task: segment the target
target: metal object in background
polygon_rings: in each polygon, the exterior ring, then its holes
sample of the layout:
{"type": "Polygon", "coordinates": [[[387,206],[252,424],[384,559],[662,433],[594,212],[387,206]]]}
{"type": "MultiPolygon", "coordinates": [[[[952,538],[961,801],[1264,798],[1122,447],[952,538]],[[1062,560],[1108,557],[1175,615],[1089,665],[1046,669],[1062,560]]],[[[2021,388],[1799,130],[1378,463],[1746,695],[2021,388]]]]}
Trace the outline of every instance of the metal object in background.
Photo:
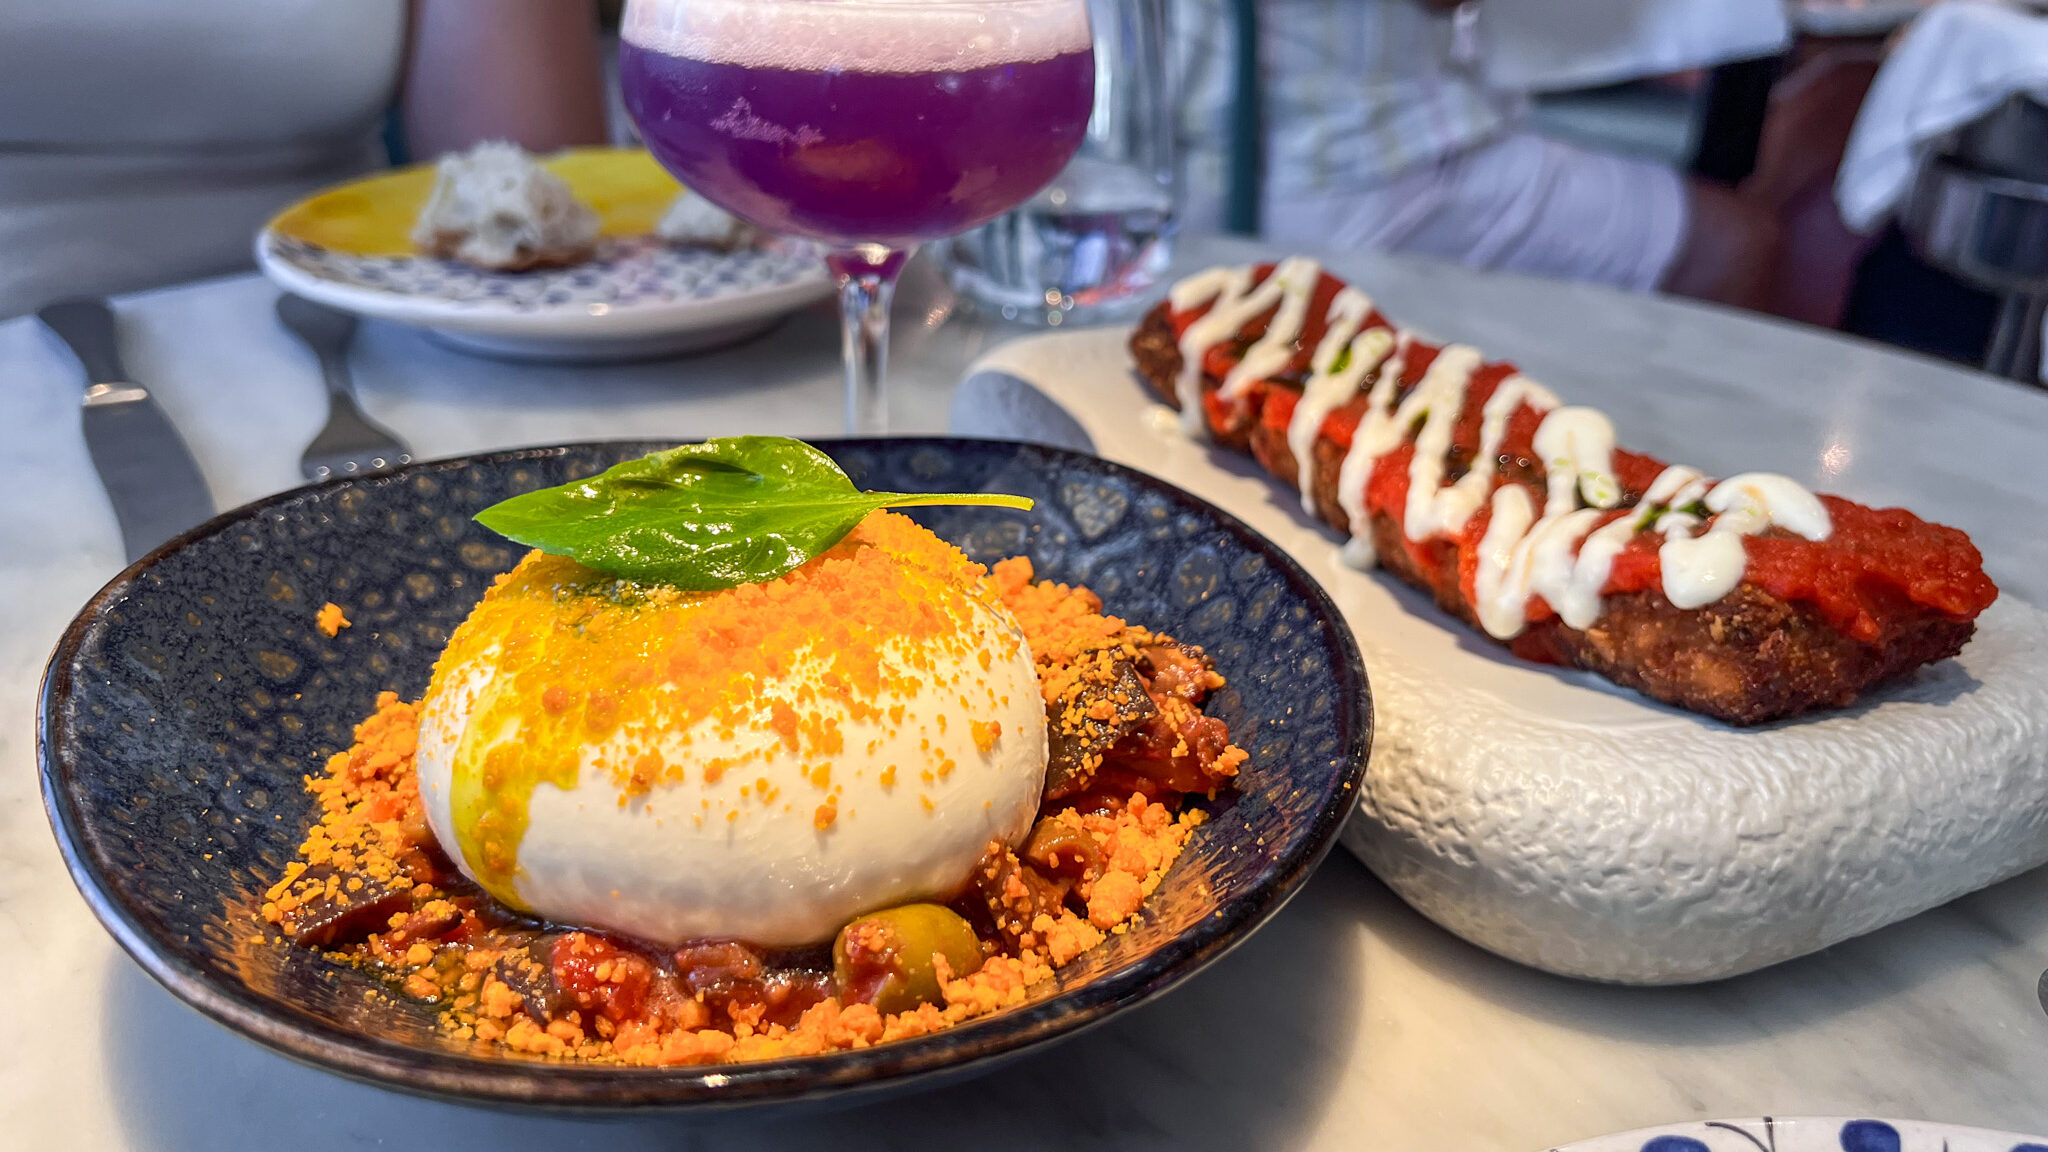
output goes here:
{"type": "Polygon", "coordinates": [[[1095,102],[1087,134],[1077,155],[1055,181],[1026,204],[993,222],[947,242],[941,258],[953,287],[1004,318],[1045,325],[1129,320],[1150,299],[1148,291],[1170,262],[1180,197],[1176,151],[1177,86],[1168,48],[1168,0],[1089,0],[1096,65],[1095,102]]]}
{"type": "MultiPolygon", "coordinates": [[[[1981,153],[1969,158],[1949,154],[1924,161],[1900,222],[1919,257],[1973,284],[2002,295],[2003,302],[1984,367],[1988,372],[2040,386],[2043,319],[2048,319],[2048,182],[2019,178],[1986,169],[2000,160],[1995,154],[1981,153]]],[[[2002,138],[1998,133],[1977,136],[1979,145],[2002,138]]],[[[1969,143],[1973,136],[1968,129],[1958,140],[1969,143]]]]}
{"type": "Polygon", "coordinates": [[[2015,93],[1994,111],[1961,129],[1950,152],[1957,159],[1983,173],[2048,184],[2048,105],[2021,93],[2015,93]]]}
{"type": "Polygon", "coordinates": [[[40,321],[67,345],[83,366],[87,379],[81,422],[86,445],[116,513],[128,561],[133,563],[175,535],[212,517],[215,509],[209,491],[191,453],[172,424],[146,388],[130,380],[119,359],[113,315],[104,300],[92,299],[55,303],[37,312],[40,321]]]}
{"type": "Polygon", "coordinates": [[[280,321],[314,352],[320,360],[330,401],[329,420],[302,455],[301,471],[308,480],[319,481],[339,476],[362,475],[388,470],[411,461],[410,449],[399,436],[366,417],[356,403],[346,355],[357,325],[356,316],[290,294],[280,295],[275,308],[280,321]]]}

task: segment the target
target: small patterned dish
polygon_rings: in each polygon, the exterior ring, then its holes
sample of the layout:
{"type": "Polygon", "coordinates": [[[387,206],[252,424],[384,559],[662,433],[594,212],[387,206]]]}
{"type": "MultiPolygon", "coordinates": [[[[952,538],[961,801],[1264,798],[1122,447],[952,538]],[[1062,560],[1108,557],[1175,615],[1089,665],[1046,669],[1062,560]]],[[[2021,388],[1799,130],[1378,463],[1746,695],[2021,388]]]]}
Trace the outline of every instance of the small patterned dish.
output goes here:
{"type": "Polygon", "coordinates": [[[1928,1122],[1839,1117],[1762,1118],[1693,1122],[1611,1135],[1555,1148],[1550,1152],[2048,1152],[2048,1139],[1928,1122]]]}
{"type": "Polygon", "coordinates": [[[329,189],[288,208],[263,228],[256,241],[257,264],[280,288],[348,312],[425,327],[447,344],[505,358],[591,362],[671,355],[733,342],[764,330],[786,314],[830,295],[831,284],[817,251],[802,243],[773,241],[730,253],[673,246],[652,235],[654,224],[681,188],[640,149],[581,149],[544,161],[599,213],[603,227],[594,259],[574,266],[517,273],[492,272],[417,254],[408,233],[433,183],[432,166],[414,166],[329,189]]]}
{"type": "Polygon", "coordinates": [[[287,492],[226,514],[172,541],[118,577],[83,609],[55,651],[44,682],[38,744],[45,800],[71,875],[105,927],[159,982],[202,1012],[290,1056],[357,1078],[409,1091],[484,1102],[583,1108],[672,1108],[781,1103],[924,1084],[977,1072],[1153,997],[1220,956],[1283,905],[1328,851],[1356,801],[1370,743],[1371,703],[1357,649],[1326,594],[1292,559],[1237,520],[1173,486],[1115,464],[1053,448],[989,441],[903,439],[822,443],[864,488],[901,491],[1003,491],[1034,497],[1037,509],[917,508],[914,516],[980,561],[1029,554],[1041,576],[1091,585],[1111,610],[1205,647],[1231,682],[1209,704],[1253,757],[1235,791],[1220,797],[1134,925],[1060,971],[1013,1009],[928,1036],[813,1057],[696,1068],[581,1066],[482,1052],[448,1034],[430,1008],[388,994],[372,976],[260,932],[256,908],[317,814],[302,778],[343,747],[383,689],[417,697],[452,630],[518,551],[471,519],[473,512],[515,493],[586,477],[661,444],[591,444],[446,460],[287,492]],[[326,601],[343,605],[353,625],[329,639],[314,624],[326,601]]]}

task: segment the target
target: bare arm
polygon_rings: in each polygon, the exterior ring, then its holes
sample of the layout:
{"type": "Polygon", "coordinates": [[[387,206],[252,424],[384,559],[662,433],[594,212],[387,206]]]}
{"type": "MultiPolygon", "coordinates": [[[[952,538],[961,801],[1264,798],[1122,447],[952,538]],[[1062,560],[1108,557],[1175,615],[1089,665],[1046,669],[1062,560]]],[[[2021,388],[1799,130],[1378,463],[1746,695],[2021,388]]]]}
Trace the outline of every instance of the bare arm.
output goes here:
{"type": "Polygon", "coordinates": [[[605,141],[605,114],[594,5],[588,0],[414,0],[403,96],[403,118],[409,149],[419,161],[487,139],[506,139],[537,152],[605,141]]]}

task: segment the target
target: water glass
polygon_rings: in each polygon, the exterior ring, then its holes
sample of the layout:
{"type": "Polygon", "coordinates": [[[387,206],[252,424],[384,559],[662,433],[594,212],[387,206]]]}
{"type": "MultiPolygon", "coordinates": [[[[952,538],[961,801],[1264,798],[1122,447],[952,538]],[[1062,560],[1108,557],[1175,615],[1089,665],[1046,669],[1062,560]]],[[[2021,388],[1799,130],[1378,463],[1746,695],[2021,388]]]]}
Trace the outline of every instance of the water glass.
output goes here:
{"type": "Polygon", "coordinates": [[[976,303],[1005,317],[1052,326],[1080,322],[1110,322],[1130,319],[1148,298],[1147,292],[1170,262],[1179,192],[1175,137],[1176,86],[1168,54],[1168,0],[1088,0],[1095,45],[1095,97],[1087,132],[1079,152],[1053,183],[1014,212],[949,242],[941,256],[951,285],[976,303]]]}

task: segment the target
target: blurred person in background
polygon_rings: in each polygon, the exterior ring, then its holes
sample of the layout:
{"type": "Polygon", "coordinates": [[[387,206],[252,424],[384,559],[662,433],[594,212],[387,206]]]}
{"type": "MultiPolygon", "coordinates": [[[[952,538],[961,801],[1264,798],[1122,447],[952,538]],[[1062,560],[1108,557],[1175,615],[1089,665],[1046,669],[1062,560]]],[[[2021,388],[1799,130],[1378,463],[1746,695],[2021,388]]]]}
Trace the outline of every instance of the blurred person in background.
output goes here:
{"type": "MultiPolygon", "coordinates": [[[[1489,86],[1480,57],[1487,49],[1473,29],[1492,0],[1256,0],[1261,142],[1261,235],[1270,240],[1317,250],[1376,249],[1425,255],[1475,266],[1672,293],[1766,311],[1781,297],[1774,280],[1791,273],[1779,260],[1786,189],[1811,183],[1761,170],[1753,181],[1773,194],[1755,195],[1690,176],[1664,164],[1598,152],[1542,136],[1526,127],[1526,97],[1489,86]]],[[[1175,13],[1187,84],[1184,131],[1189,138],[1190,228],[1216,222],[1233,174],[1242,180],[1242,158],[1225,154],[1244,94],[1235,88],[1235,0],[1178,0],[1175,13]]],[[[1548,8],[1556,28],[1545,27],[1543,6],[1523,1],[1508,24],[1516,35],[1548,35],[1538,54],[1567,55],[1591,23],[1611,40],[1639,31],[1680,32],[1703,23],[1683,3],[1722,5],[1727,0],[1655,0],[1663,18],[1630,28],[1627,12],[1653,5],[1615,0],[1590,8],[1559,0],[1548,8]]],[[[1746,19],[1769,27],[1734,31],[1760,55],[1786,34],[1781,9],[1754,4],[1704,13],[1706,23],[1746,19]]],[[[1803,126],[1774,131],[1763,163],[1804,162],[1811,154],[1803,126]]]]}
{"type": "Polygon", "coordinates": [[[396,107],[406,152],[420,160],[488,138],[508,139],[538,152],[606,139],[595,9],[590,0],[340,0],[0,0],[0,319],[66,296],[122,292],[246,268],[257,229],[278,209],[322,186],[388,163],[384,129],[396,107]]]}

